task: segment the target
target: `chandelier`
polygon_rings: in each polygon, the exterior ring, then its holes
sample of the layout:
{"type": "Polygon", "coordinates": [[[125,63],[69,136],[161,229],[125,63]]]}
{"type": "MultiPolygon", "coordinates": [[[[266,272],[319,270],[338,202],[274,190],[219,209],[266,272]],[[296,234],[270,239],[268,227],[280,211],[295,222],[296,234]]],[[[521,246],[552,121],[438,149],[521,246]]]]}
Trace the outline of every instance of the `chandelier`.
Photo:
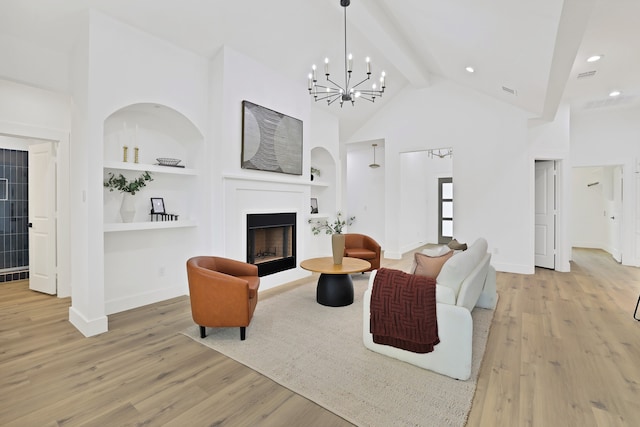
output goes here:
{"type": "Polygon", "coordinates": [[[452,148],[440,148],[436,149],[428,149],[427,152],[430,158],[452,158],[453,154],[453,152],[452,148]]]}
{"type": "Polygon", "coordinates": [[[369,167],[372,168],[377,168],[381,166],[377,163],[376,162],[376,156],[375,156],[377,144],[375,143],[372,144],[373,150],[373,163],[369,164],[369,167]]]}
{"type": "Polygon", "coordinates": [[[380,79],[380,88],[374,83],[370,89],[356,89],[361,85],[371,79],[371,65],[370,58],[366,57],[365,61],[366,65],[366,77],[357,83],[352,85],[353,57],[351,53],[347,54],[347,39],[346,12],[347,8],[350,4],[350,0],[340,0],[340,4],[344,9],[344,52],[344,87],[331,79],[329,69],[329,59],[325,57],[324,64],[324,73],[326,77],[326,85],[318,84],[315,63],[312,67],[312,71],[308,76],[308,90],[310,95],[313,96],[315,101],[327,100],[328,106],[338,100],[341,107],[345,101],[350,101],[354,106],[356,98],[362,98],[374,103],[376,97],[382,97],[385,87],[385,72],[382,71],[380,79]]]}

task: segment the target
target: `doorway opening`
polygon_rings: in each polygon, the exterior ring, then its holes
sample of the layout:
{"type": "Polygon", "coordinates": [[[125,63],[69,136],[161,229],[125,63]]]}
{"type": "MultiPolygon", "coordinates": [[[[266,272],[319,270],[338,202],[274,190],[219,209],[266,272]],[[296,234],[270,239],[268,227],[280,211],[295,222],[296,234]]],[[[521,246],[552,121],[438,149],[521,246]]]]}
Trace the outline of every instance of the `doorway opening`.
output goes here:
{"type": "Polygon", "coordinates": [[[556,269],[556,255],[557,201],[556,162],[553,160],[535,160],[535,167],[535,252],[534,250],[535,261],[534,266],[550,269],[556,269]]]}
{"type": "Polygon", "coordinates": [[[0,145],[0,283],[17,280],[24,280],[29,278],[29,269],[28,188],[28,152],[22,149],[4,148],[7,138],[2,138],[0,145]]]}
{"type": "Polygon", "coordinates": [[[622,244],[623,237],[622,231],[624,204],[623,192],[624,188],[623,181],[624,169],[623,165],[609,165],[605,166],[589,166],[572,168],[572,195],[571,242],[573,247],[579,247],[601,249],[609,253],[619,264],[623,261],[622,244]]]}
{"type": "MultiPolygon", "coordinates": [[[[4,158],[4,164],[0,165],[0,173],[7,180],[4,194],[0,190],[0,198],[8,199],[0,202],[0,229],[5,232],[0,235],[0,246],[4,245],[5,252],[0,254],[3,258],[0,265],[4,264],[4,270],[0,268],[0,276],[4,275],[4,281],[15,280],[28,280],[30,289],[52,295],[63,297],[70,296],[70,285],[65,286],[60,293],[58,286],[60,247],[68,241],[59,238],[61,229],[66,223],[65,219],[59,219],[57,214],[60,204],[58,197],[60,171],[57,166],[58,143],[63,139],[50,139],[40,133],[37,128],[30,128],[15,132],[0,132],[0,153],[4,158]]],[[[0,187],[6,184],[0,179],[0,187]]]]}

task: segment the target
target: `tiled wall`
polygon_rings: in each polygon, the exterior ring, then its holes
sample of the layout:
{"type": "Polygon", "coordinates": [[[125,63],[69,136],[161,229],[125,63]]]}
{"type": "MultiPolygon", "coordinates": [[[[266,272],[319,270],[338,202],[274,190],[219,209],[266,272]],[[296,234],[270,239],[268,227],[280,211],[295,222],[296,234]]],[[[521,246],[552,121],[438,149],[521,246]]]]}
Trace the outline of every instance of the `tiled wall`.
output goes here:
{"type": "Polygon", "coordinates": [[[0,149],[0,200],[0,222],[0,282],[24,279],[28,278],[29,253],[28,230],[28,151],[0,149]]]}

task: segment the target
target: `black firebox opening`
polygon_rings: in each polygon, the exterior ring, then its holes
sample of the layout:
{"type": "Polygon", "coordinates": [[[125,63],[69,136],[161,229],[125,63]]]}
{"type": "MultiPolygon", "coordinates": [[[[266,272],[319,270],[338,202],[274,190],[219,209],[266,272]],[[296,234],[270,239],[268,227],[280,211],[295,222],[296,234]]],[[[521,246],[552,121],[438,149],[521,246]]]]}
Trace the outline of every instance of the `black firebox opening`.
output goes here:
{"type": "Polygon", "coordinates": [[[291,269],[296,268],[296,213],[265,213],[261,214],[247,214],[247,262],[258,266],[258,273],[260,277],[291,269]]]}

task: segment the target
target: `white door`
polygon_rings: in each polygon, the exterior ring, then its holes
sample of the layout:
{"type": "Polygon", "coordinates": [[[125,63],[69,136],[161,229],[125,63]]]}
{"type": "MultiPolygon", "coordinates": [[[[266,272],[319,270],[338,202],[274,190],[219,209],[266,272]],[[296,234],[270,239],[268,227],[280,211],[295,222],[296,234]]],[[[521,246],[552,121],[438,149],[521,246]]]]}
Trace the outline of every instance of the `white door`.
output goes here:
{"type": "Polygon", "coordinates": [[[555,269],[555,228],[556,218],[555,195],[555,161],[535,161],[535,265],[543,268],[555,269]]]}
{"type": "Polygon", "coordinates": [[[56,283],[56,254],[55,250],[56,234],[55,216],[56,184],[56,167],[53,155],[53,143],[48,142],[29,146],[29,171],[28,176],[29,186],[29,287],[33,290],[49,294],[56,294],[57,290],[56,283]]]}

